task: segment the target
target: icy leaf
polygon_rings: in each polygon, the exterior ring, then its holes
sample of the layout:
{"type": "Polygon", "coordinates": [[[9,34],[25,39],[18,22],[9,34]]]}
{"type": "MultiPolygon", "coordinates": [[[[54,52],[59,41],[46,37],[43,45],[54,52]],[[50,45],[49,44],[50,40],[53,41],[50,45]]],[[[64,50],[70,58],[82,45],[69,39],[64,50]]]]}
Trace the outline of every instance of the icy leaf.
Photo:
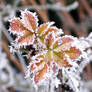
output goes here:
{"type": "Polygon", "coordinates": [[[73,59],[73,60],[78,58],[81,54],[81,53],[80,49],[77,49],[75,45],[75,47],[72,47],[72,45],[74,41],[72,38],[64,36],[64,37],[59,38],[54,42],[53,47],[53,54],[54,60],[58,65],[62,67],[62,66],[65,67],[70,67],[71,65],[69,64],[68,57],[69,59],[73,59]]]}
{"type": "Polygon", "coordinates": [[[59,31],[60,30],[56,27],[52,26],[53,27],[48,28],[48,30],[43,33],[42,36],[43,38],[47,37],[45,36],[52,32],[54,32],[55,35],[57,35],[59,31]]]}
{"type": "Polygon", "coordinates": [[[53,52],[53,56],[54,62],[55,62],[61,67],[71,67],[73,65],[70,65],[67,59],[67,58],[64,53],[60,52],[53,52]]]}
{"type": "Polygon", "coordinates": [[[26,11],[22,12],[22,20],[26,28],[27,28],[33,32],[36,31],[36,30],[38,26],[38,20],[36,14],[28,11],[29,10],[24,10],[26,11]]]}
{"type": "Polygon", "coordinates": [[[62,42],[62,44],[68,43],[69,42],[73,42],[74,41],[73,38],[66,36],[65,36],[61,38],[62,42]]]}
{"type": "Polygon", "coordinates": [[[47,79],[48,80],[50,76],[53,76],[51,75],[55,72],[56,68],[55,62],[52,61],[52,55],[50,50],[48,51],[43,55],[41,55],[41,54],[35,57],[34,59],[39,61],[35,61],[30,64],[30,73],[33,73],[35,83],[38,83],[42,80],[47,79]]]}
{"type": "Polygon", "coordinates": [[[40,25],[37,32],[39,37],[42,36],[43,33],[48,30],[48,27],[49,29],[52,24],[53,26],[53,22],[47,22],[49,23],[45,23],[41,25],[40,25]]]}
{"type": "Polygon", "coordinates": [[[47,48],[50,48],[51,47],[53,42],[54,42],[54,33],[50,33],[50,35],[49,33],[45,39],[45,44],[47,48]]]}
{"type": "Polygon", "coordinates": [[[54,42],[53,46],[53,50],[54,49],[57,51],[64,51],[70,48],[72,44],[74,41],[72,38],[68,37],[61,37],[63,38],[59,38],[54,42]]]}
{"type": "Polygon", "coordinates": [[[29,31],[26,31],[22,37],[21,35],[18,39],[18,41],[17,41],[20,46],[25,45],[29,45],[33,43],[35,35],[29,31]]]}
{"type": "Polygon", "coordinates": [[[12,34],[13,33],[19,34],[18,35],[18,36],[16,40],[16,42],[17,42],[19,46],[23,46],[33,44],[35,36],[34,32],[35,32],[38,26],[38,22],[37,24],[38,20],[35,14],[36,13],[32,13],[26,10],[23,12],[22,10],[22,19],[18,18],[15,18],[11,20],[11,24],[10,25],[12,34]]]}
{"type": "Polygon", "coordinates": [[[10,23],[11,29],[10,31],[15,34],[19,34],[24,32],[26,29],[19,18],[16,18],[12,19],[10,23]]]}
{"type": "Polygon", "coordinates": [[[47,72],[47,65],[45,64],[43,68],[44,69],[39,70],[36,74],[34,78],[35,82],[37,83],[43,79],[45,79],[45,75],[47,72]]]}
{"type": "Polygon", "coordinates": [[[51,39],[49,38],[48,37],[49,34],[53,34],[54,32],[55,37],[57,37],[59,33],[59,31],[62,31],[60,30],[56,27],[54,26],[50,26],[54,23],[52,22],[50,23],[45,23],[40,26],[38,30],[39,41],[42,41],[40,42],[44,44],[44,42],[46,38],[51,39]]]}
{"type": "Polygon", "coordinates": [[[69,57],[71,59],[76,59],[81,55],[81,51],[75,47],[71,47],[70,49],[65,51],[66,55],[67,53],[69,57]]]}
{"type": "Polygon", "coordinates": [[[45,61],[41,59],[41,60],[34,62],[30,67],[30,71],[32,72],[36,70],[37,68],[39,70],[43,68],[45,64],[45,61]]]}

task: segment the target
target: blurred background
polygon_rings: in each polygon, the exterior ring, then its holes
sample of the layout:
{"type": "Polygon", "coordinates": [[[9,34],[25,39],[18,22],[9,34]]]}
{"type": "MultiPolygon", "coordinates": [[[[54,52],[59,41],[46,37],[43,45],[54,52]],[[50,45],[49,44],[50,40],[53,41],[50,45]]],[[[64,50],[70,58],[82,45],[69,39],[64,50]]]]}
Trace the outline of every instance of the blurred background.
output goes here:
{"type": "MultiPolygon", "coordinates": [[[[54,21],[56,26],[59,28],[62,28],[65,34],[68,35],[72,35],[79,38],[80,37],[87,37],[88,35],[92,30],[92,0],[0,0],[0,92],[35,92],[33,91],[29,91],[31,90],[29,89],[34,90],[31,85],[30,81],[28,79],[24,79],[25,72],[26,70],[26,66],[28,65],[29,61],[27,58],[23,57],[22,56],[20,52],[14,53],[13,55],[10,51],[12,50],[12,48],[10,49],[9,47],[15,38],[12,34],[10,35],[8,31],[9,27],[9,23],[10,24],[8,20],[14,16],[19,17],[21,16],[21,14],[20,10],[23,10],[28,9],[28,10],[33,12],[37,12],[37,13],[39,20],[39,24],[50,21],[54,21]]],[[[92,65],[90,62],[85,68],[82,74],[82,79],[85,81],[84,86],[85,92],[92,92],[92,86],[91,88],[92,82],[92,65]]],[[[57,91],[58,92],[64,92],[60,90],[62,90],[63,89],[59,87],[57,91]]]]}

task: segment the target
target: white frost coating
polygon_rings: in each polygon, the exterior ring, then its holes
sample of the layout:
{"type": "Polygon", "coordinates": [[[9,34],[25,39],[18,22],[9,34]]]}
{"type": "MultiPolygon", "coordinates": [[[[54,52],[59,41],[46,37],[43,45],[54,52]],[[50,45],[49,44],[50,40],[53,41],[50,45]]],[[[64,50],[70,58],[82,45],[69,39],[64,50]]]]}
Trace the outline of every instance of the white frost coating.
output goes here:
{"type": "Polygon", "coordinates": [[[79,45],[84,49],[91,47],[90,46],[88,42],[84,40],[86,39],[85,38],[81,38],[79,39],[80,41],[79,45]]]}
{"type": "Polygon", "coordinates": [[[90,33],[88,37],[84,38],[84,37],[79,38],[80,43],[77,45],[81,45],[81,47],[85,50],[87,51],[83,52],[82,56],[83,58],[79,66],[79,72],[82,73],[87,64],[91,61],[92,61],[92,50],[89,48],[92,48],[92,33],[90,33]]]}
{"type": "Polygon", "coordinates": [[[80,92],[78,88],[79,84],[79,79],[77,79],[75,75],[76,75],[76,73],[72,71],[68,71],[68,70],[64,68],[63,73],[64,76],[68,79],[68,83],[70,86],[74,91],[75,92],[80,92]],[[70,72],[72,73],[69,73],[70,72]],[[73,74],[74,74],[74,75],[73,76],[73,74]]]}
{"type": "Polygon", "coordinates": [[[84,38],[85,37],[81,37],[79,38],[80,44],[84,46],[84,49],[91,47],[92,47],[92,32],[91,32],[88,37],[84,38]]]}
{"type": "Polygon", "coordinates": [[[58,46],[62,45],[62,40],[58,40],[58,46]]]}
{"type": "Polygon", "coordinates": [[[78,39],[77,38],[71,35],[65,35],[61,37],[63,38],[67,37],[66,38],[68,37],[74,40],[78,39]]]}
{"type": "Polygon", "coordinates": [[[57,36],[59,36],[65,33],[63,31],[62,29],[59,29],[59,33],[58,31],[57,36]]]}
{"type": "Polygon", "coordinates": [[[88,60],[91,61],[92,61],[92,50],[90,49],[88,49],[87,52],[88,56],[87,54],[88,57],[88,60]]]}
{"type": "Polygon", "coordinates": [[[61,83],[59,79],[57,78],[55,78],[54,83],[56,88],[58,88],[61,83]]]}

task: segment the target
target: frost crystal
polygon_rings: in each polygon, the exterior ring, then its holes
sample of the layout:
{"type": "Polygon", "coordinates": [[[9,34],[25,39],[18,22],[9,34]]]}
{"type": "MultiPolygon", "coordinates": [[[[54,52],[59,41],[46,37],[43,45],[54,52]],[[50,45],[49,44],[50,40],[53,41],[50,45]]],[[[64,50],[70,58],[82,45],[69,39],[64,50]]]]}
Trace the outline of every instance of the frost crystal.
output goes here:
{"type": "MultiPolygon", "coordinates": [[[[24,10],[26,11],[21,11],[22,15],[20,20],[20,18],[14,18],[10,21],[11,23],[10,28],[10,32],[17,35],[15,42],[18,46],[15,47],[19,49],[20,50],[25,48],[26,50],[28,45],[29,46],[31,45],[35,48],[28,51],[30,55],[31,60],[27,71],[26,78],[31,77],[31,81],[32,80],[34,85],[38,86],[44,84],[49,84],[50,86],[50,80],[52,85],[53,83],[53,88],[52,86],[53,92],[54,92],[54,88],[56,85],[56,89],[57,88],[59,84],[65,83],[65,79],[69,79],[68,80],[67,84],[70,85],[71,88],[74,89],[75,92],[79,92],[79,89],[78,89],[80,77],[79,78],[80,71],[79,70],[81,63],[79,66],[77,62],[78,60],[79,62],[81,58],[84,58],[84,50],[89,47],[92,46],[92,44],[89,44],[89,42],[91,42],[92,37],[90,34],[89,37],[84,40],[84,38],[82,38],[78,39],[72,36],[66,36],[68,35],[63,36],[59,36],[64,33],[63,32],[62,30],[57,28],[58,27],[53,26],[54,22],[49,22],[42,24],[39,27],[38,23],[38,19],[36,13],[29,12],[28,10],[24,10]],[[62,80],[64,80],[60,83],[60,81],[57,77],[59,69],[60,70],[62,70],[62,80]],[[32,55],[32,51],[36,53],[33,55],[32,55]],[[82,45],[85,43],[85,46],[82,45]],[[69,70],[71,71],[68,71],[69,70]]],[[[88,50],[87,53],[90,54],[90,50],[88,50]]],[[[13,50],[12,47],[11,50],[13,50]]]]}

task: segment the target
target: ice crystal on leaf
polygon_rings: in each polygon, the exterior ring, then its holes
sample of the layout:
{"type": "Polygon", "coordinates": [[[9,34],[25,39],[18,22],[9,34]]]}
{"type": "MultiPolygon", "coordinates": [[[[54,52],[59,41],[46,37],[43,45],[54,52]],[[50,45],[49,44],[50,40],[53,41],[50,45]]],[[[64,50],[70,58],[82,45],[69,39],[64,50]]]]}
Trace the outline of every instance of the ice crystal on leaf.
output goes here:
{"type": "Polygon", "coordinates": [[[62,36],[62,37],[59,35],[63,33],[62,30],[57,28],[58,27],[53,26],[54,22],[50,22],[44,23],[39,26],[38,23],[38,19],[36,13],[29,12],[28,10],[24,10],[26,11],[22,11],[21,10],[22,14],[21,18],[13,18],[10,22],[10,32],[17,35],[17,39],[16,42],[19,46],[23,46],[32,45],[35,47],[36,50],[37,45],[39,48],[37,54],[33,56],[32,57],[31,61],[28,67],[28,72],[27,77],[31,76],[33,81],[37,84],[44,82],[45,82],[50,79],[55,75],[57,74],[56,71],[63,68],[63,67],[66,68],[73,67],[72,61],[73,63],[74,61],[74,60],[78,59],[82,53],[83,52],[79,49],[81,48],[77,48],[76,44],[73,44],[77,42],[76,41],[75,37],[69,36],[62,36]]]}
{"type": "Polygon", "coordinates": [[[55,22],[51,22],[45,23],[43,24],[38,27],[38,19],[36,15],[36,13],[29,12],[28,10],[24,10],[26,11],[22,11],[22,15],[20,20],[20,18],[14,18],[10,20],[10,24],[11,28],[10,26],[10,32],[17,35],[17,37],[16,42],[17,42],[19,46],[23,46],[33,44],[34,41],[37,37],[38,41],[39,41],[43,44],[44,43],[44,39],[48,33],[53,32],[54,32],[56,36],[59,31],[59,29],[51,25],[55,24],[53,23],[55,22]]]}

